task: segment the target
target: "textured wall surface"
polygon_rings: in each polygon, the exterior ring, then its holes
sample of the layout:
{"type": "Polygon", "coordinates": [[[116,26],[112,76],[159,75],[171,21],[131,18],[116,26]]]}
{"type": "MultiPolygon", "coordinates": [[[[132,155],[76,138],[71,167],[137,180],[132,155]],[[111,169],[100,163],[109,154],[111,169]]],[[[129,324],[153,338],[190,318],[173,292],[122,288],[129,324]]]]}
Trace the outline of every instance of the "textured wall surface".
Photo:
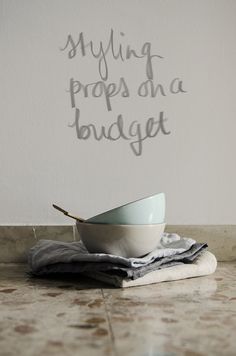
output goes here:
{"type": "Polygon", "coordinates": [[[50,207],[53,202],[86,218],[123,203],[157,192],[164,191],[167,197],[167,209],[166,222],[170,224],[198,224],[202,225],[235,224],[236,176],[236,165],[232,162],[236,146],[235,136],[236,124],[235,118],[236,106],[235,94],[236,60],[235,38],[236,32],[236,1],[208,0],[150,1],[66,0],[0,0],[0,76],[1,80],[0,111],[1,122],[0,139],[0,225],[40,224],[45,225],[63,225],[72,223],[50,207]],[[122,48],[124,60],[115,59],[110,48],[105,58],[109,77],[104,79],[105,63],[102,59],[99,73],[99,46],[106,48],[113,28],[115,54],[122,48]],[[100,130],[103,124],[107,132],[120,114],[123,118],[124,135],[119,134],[117,124],[113,126],[110,139],[95,140],[93,130],[100,130]],[[154,86],[161,85],[156,96],[150,98],[150,88],[147,96],[138,96],[138,87],[151,76],[154,86]],[[146,127],[148,118],[160,119],[160,113],[164,113],[166,135],[160,130],[156,135],[152,122],[146,127]],[[103,87],[115,82],[117,93],[106,99],[103,87]],[[79,125],[95,125],[81,130],[78,138],[75,123],[76,108],[80,110],[79,125]],[[69,33],[76,44],[81,40],[75,56],[71,58],[71,43],[67,46],[69,33]],[[79,85],[100,82],[93,92],[91,85],[87,98],[79,85]],[[74,78],[75,108],[68,92],[71,78],[74,78]],[[179,88],[172,82],[175,78],[180,81],[185,92],[172,93],[179,88]],[[147,47],[143,47],[146,42],[152,46],[149,54],[163,57],[149,57],[152,65],[148,64],[147,47]],[[119,90],[120,77],[125,79],[129,93],[127,97],[124,86],[119,90]],[[137,55],[127,59],[127,47],[136,50],[137,55]],[[132,149],[139,149],[141,144],[142,150],[138,156],[132,149]],[[82,32],[84,37],[84,49],[80,36],[82,32]],[[155,136],[145,138],[147,131],[155,136]],[[92,42],[94,55],[90,54],[92,42]]]}

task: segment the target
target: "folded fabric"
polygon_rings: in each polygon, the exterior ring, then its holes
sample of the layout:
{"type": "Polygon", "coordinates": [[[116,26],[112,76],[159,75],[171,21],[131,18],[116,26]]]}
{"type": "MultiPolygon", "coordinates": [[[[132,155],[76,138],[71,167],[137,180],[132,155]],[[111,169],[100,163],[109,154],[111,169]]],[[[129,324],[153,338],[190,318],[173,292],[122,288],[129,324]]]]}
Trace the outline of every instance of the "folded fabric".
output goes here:
{"type": "Polygon", "coordinates": [[[123,258],[123,257],[99,253],[89,253],[81,241],[70,243],[46,240],[42,240],[30,250],[29,257],[29,263],[31,274],[36,275],[41,275],[55,273],[74,273],[97,272],[101,271],[120,276],[124,278],[137,279],[152,271],[169,267],[185,263],[191,263],[208,245],[204,243],[197,243],[191,239],[181,238],[176,234],[170,234],[164,233],[160,243],[156,249],[144,257],[136,258],[123,258]]]}
{"type": "Polygon", "coordinates": [[[123,278],[123,277],[102,272],[90,272],[82,273],[86,276],[112,285],[116,287],[124,288],[138,286],[146,285],[156,283],[179,280],[189,278],[204,276],[209,275],[215,272],[217,265],[217,261],[215,257],[211,252],[207,251],[203,251],[191,264],[183,264],[166,268],[153,271],[144,275],[144,276],[134,280],[129,278],[123,278]]]}
{"type": "Polygon", "coordinates": [[[31,273],[37,275],[42,275],[56,273],[73,273],[96,272],[100,271],[132,279],[137,279],[152,271],[169,267],[185,263],[191,263],[207,246],[206,244],[196,243],[188,250],[182,253],[177,254],[161,258],[156,258],[154,261],[142,266],[131,266],[131,267],[116,263],[116,256],[114,256],[114,260],[112,263],[112,255],[110,255],[110,262],[95,261],[91,262],[84,261],[80,262],[64,262],[62,257],[61,262],[48,264],[45,262],[46,264],[37,269],[31,267],[31,273]]]}
{"type": "Polygon", "coordinates": [[[28,257],[28,262],[31,270],[35,272],[48,265],[59,263],[86,262],[105,262],[131,267],[138,267],[147,265],[160,258],[171,256],[182,253],[189,250],[196,242],[195,240],[188,238],[181,238],[179,235],[171,233],[164,233],[156,249],[144,256],[139,258],[124,258],[124,257],[101,253],[89,253],[82,242],[83,241],[73,242],[64,242],[49,240],[40,240],[35,246],[30,249],[28,257]]]}

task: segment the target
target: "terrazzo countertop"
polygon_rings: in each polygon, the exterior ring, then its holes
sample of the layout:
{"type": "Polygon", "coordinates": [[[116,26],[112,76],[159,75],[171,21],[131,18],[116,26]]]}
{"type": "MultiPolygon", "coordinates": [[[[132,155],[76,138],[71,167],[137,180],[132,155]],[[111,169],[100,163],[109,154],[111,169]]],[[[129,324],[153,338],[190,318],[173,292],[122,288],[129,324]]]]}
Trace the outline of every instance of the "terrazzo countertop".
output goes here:
{"type": "Polygon", "coordinates": [[[217,270],[213,275],[185,280],[125,289],[117,289],[83,277],[64,277],[49,279],[31,279],[25,274],[26,265],[0,265],[0,356],[82,355],[88,356],[99,355],[170,356],[181,355],[187,356],[214,355],[236,355],[236,263],[219,263],[217,270]]]}

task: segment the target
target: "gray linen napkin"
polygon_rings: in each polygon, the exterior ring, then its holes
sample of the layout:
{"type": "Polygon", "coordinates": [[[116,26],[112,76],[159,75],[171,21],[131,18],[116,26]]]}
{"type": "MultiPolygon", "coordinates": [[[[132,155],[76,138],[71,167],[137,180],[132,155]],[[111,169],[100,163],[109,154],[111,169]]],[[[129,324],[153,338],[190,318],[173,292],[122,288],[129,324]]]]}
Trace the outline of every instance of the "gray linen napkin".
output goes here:
{"type": "Polygon", "coordinates": [[[136,279],[154,270],[164,268],[182,263],[190,263],[208,246],[205,244],[197,244],[193,239],[182,238],[176,234],[172,234],[164,233],[161,239],[159,246],[149,254],[139,258],[128,258],[100,253],[89,253],[81,241],[69,243],[49,240],[41,240],[33,247],[29,250],[28,260],[30,271],[32,275],[43,275],[53,273],[80,273],[96,271],[101,271],[115,274],[123,276],[127,278],[136,279]]]}

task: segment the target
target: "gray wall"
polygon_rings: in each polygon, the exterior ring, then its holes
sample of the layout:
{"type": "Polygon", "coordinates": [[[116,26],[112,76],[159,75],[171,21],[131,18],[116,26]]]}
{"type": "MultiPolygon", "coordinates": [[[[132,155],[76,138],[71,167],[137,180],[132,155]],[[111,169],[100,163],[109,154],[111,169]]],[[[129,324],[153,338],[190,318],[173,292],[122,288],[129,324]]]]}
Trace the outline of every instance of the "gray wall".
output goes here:
{"type": "MultiPolygon", "coordinates": [[[[55,202],[85,218],[131,200],[157,192],[165,191],[167,199],[167,212],[166,221],[170,224],[235,224],[236,178],[235,158],[236,102],[235,98],[236,58],[236,1],[195,1],[183,0],[163,1],[53,0],[0,0],[0,80],[1,84],[0,103],[1,128],[0,133],[0,224],[71,224],[70,220],[51,209],[51,203],[55,202]],[[110,50],[105,57],[108,71],[106,86],[111,82],[118,83],[121,76],[126,81],[129,96],[124,98],[124,87],[119,94],[110,98],[111,108],[107,106],[104,95],[97,98],[90,96],[93,87],[89,86],[89,98],[84,98],[82,90],[75,95],[75,107],[80,110],[80,139],[77,137],[76,127],[69,127],[75,120],[75,108],[71,107],[69,84],[71,77],[83,84],[101,81],[98,59],[94,58],[89,47],[83,48],[86,53],[82,56],[80,46],[74,58],[68,59],[69,46],[64,50],[69,33],[76,42],[82,32],[86,44],[93,40],[94,51],[98,51],[100,40],[105,49],[108,43],[113,28],[115,51],[120,43],[124,58],[128,44],[142,58],[114,59],[110,50]],[[81,129],[81,125],[93,124],[98,132],[102,125],[108,129],[121,113],[123,119],[124,131],[126,136],[114,141],[103,139],[95,141],[92,127],[81,129]],[[142,97],[138,95],[138,86],[149,78],[153,79],[155,85],[162,84],[165,96],[159,90],[156,97],[142,97]],[[142,138],[146,136],[146,124],[149,117],[154,117],[156,123],[149,121],[149,137],[142,141],[142,151],[134,152],[130,143],[137,149],[138,129],[142,138]],[[177,87],[170,88],[170,83],[177,77],[186,92],[172,93],[177,87]],[[151,55],[158,55],[162,57],[148,57],[148,41],[151,55]],[[161,111],[166,119],[160,124],[161,111]],[[90,133],[88,140],[81,139],[90,133]],[[153,68],[153,78],[149,70],[153,68]],[[146,65],[149,58],[151,65],[146,65]]],[[[118,137],[117,125],[110,130],[112,138],[118,137]]],[[[97,84],[95,95],[100,95],[101,84],[97,84]]]]}

